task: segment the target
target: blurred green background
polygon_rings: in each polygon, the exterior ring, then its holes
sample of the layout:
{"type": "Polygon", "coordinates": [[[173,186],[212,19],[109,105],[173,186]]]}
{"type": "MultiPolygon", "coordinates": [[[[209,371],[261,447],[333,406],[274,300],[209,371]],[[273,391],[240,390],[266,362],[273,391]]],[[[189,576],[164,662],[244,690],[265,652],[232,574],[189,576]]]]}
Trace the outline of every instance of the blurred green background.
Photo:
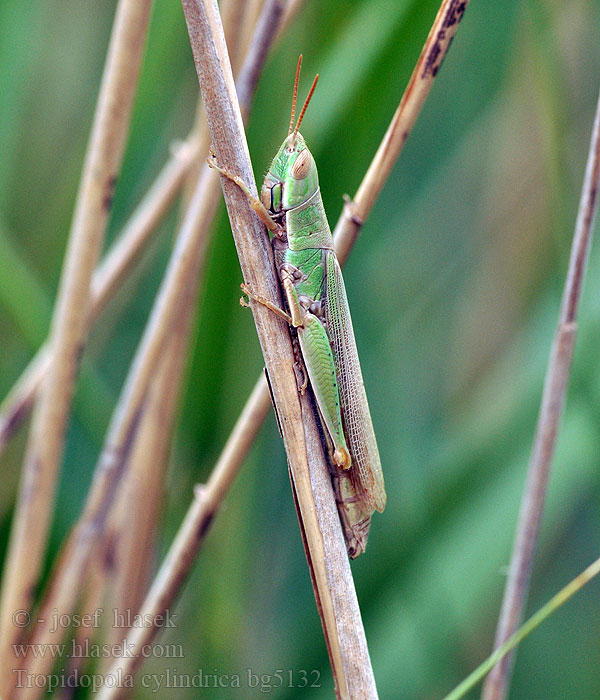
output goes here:
{"type": "MultiPolygon", "coordinates": [[[[352,565],[381,698],[440,698],[486,656],[491,647],[551,340],[556,320],[600,80],[600,0],[473,2],[468,10],[430,97],[348,263],[345,278],[388,491],[388,509],[373,519],[368,551],[352,565]]],[[[5,395],[46,335],[115,5],[81,0],[1,1],[0,11],[0,395],[5,395]]],[[[160,640],[184,645],[184,659],[149,659],[143,671],[242,675],[319,670],[321,689],[270,689],[272,698],[332,697],[331,676],[298,531],[281,444],[271,416],[214,525],[177,607],[177,626],[160,640]]],[[[298,53],[304,54],[301,96],[318,70],[321,81],[301,129],[318,163],[324,202],[333,225],[341,210],[343,193],[354,193],[402,94],[438,7],[437,0],[308,1],[270,57],[256,96],[248,136],[257,179],[261,178],[286,132],[292,81],[298,53]]],[[[222,206],[204,274],[173,453],[157,561],[166,550],[190,502],[193,484],[206,479],[262,365],[251,314],[238,305],[241,274],[222,206]]],[[[557,450],[528,610],[532,612],[597,556],[599,542],[600,418],[600,247],[594,243],[581,306],[581,320],[567,405],[557,450]]],[[[105,313],[90,338],[85,375],[78,385],[50,545],[49,562],[80,510],[106,425],[146,320],[169,253],[179,212],[174,206],[138,272],[105,313]]],[[[122,174],[117,189],[107,244],[114,238],[167,157],[171,142],[187,135],[195,110],[197,83],[181,8],[178,0],[157,0],[122,174]]],[[[518,654],[511,699],[588,698],[600,696],[600,583],[593,583],[524,643],[518,654]]],[[[5,551],[26,434],[23,429],[1,460],[0,544],[5,551]]],[[[242,685],[242,689],[162,690],[158,697],[259,698],[266,692],[242,685]]],[[[137,689],[135,699],[157,697],[150,689],[137,689]]]]}

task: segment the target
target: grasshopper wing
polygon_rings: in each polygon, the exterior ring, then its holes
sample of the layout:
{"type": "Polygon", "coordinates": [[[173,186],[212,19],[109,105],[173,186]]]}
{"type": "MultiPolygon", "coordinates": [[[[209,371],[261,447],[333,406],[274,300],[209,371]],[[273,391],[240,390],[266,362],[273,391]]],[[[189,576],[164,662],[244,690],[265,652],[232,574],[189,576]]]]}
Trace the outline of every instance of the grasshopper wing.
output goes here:
{"type": "Polygon", "coordinates": [[[383,511],[386,503],[386,496],[380,458],[369,409],[358,356],[345,288],[339,264],[334,251],[328,251],[327,256],[325,311],[328,335],[331,341],[340,393],[340,399],[345,430],[352,461],[351,476],[358,497],[365,509],[383,511]]]}

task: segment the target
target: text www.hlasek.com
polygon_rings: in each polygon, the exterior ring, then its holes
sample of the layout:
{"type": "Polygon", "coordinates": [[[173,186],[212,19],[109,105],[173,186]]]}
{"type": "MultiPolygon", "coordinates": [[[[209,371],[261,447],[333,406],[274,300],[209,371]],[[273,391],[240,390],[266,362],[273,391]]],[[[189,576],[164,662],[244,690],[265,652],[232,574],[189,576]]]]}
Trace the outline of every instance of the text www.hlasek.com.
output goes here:
{"type": "Polygon", "coordinates": [[[147,644],[142,646],[139,652],[133,654],[134,644],[123,639],[120,644],[93,644],[86,640],[82,644],[73,639],[70,644],[12,644],[13,651],[16,658],[25,658],[29,656],[37,658],[111,658],[131,658],[135,657],[148,658],[184,658],[183,646],[179,644],[163,644],[153,645],[147,644]]]}

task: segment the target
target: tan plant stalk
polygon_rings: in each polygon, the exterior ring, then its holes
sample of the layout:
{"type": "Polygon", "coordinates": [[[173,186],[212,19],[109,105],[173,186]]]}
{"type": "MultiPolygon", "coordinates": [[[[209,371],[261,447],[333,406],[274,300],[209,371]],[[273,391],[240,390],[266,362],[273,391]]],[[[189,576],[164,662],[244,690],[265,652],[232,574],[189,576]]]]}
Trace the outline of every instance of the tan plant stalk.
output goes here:
{"type": "MultiPolygon", "coordinates": [[[[265,0],[248,0],[245,4],[245,20],[239,40],[241,49],[244,56],[250,48],[253,36],[253,29],[258,21],[265,0]]],[[[232,70],[235,77],[237,74],[237,57],[231,53],[227,31],[226,18],[221,5],[219,6],[225,31],[225,36],[232,70]]],[[[289,1],[282,4],[289,5],[289,1]]]]}
{"type": "MultiPolygon", "coordinates": [[[[176,197],[189,170],[201,147],[201,142],[191,134],[187,140],[175,146],[173,153],[132,215],[119,236],[93,274],[91,281],[89,305],[86,321],[86,333],[90,330],[110,300],[121,287],[151,239],[160,220],[176,197]]],[[[51,359],[49,344],[45,343],[36,354],[0,407],[0,454],[31,409],[40,386],[50,369],[51,359]]]]}
{"type": "MultiPolygon", "coordinates": [[[[161,360],[144,406],[144,410],[124,481],[117,511],[118,526],[113,549],[113,573],[110,595],[112,603],[109,607],[132,615],[136,613],[147,592],[151,573],[155,563],[153,554],[157,519],[160,515],[168,455],[188,343],[188,336],[194,307],[190,304],[182,313],[178,319],[161,360]]],[[[222,3],[228,46],[239,48],[244,5],[230,0],[222,3]]],[[[197,109],[196,129],[204,146],[203,155],[208,154],[208,130],[202,109],[197,109]]],[[[113,627],[108,633],[109,641],[116,644],[122,640],[123,630],[113,627]]],[[[191,193],[199,170],[192,167],[187,177],[191,193]]],[[[248,106],[257,80],[249,86],[248,106]]],[[[265,60],[251,62],[259,68],[265,60]]],[[[271,11],[268,20],[278,22],[271,11]]],[[[207,228],[213,222],[206,221],[207,228]]],[[[271,7],[280,3],[270,3],[271,7]]]]}
{"type": "MultiPolygon", "coordinates": [[[[111,511],[111,532],[105,533],[113,542],[113,563],[107,596],[110,609],[134,615],[146,592],[154,562],[152,554],[156,521],[159,516],[174,418],[179,395],[179,385],[184,362],[194,305],[190,304],[181,309],[160,356],[144,402],[139,425],[136,431],[125,477],[119,489],[117,501],[111,511]]],[[[193,139],[199,146],[182,182],[188,184],[188,205],[201,172],[197,167],[200,147],[205,154],[208,149],[208,129],[195,128],[193,139]]],[[[121,639],[124,631],[112,626],[107,633],[107,642],[117,644],[121,639]]],[[[191,282],[190,295],[194,296],[197,283],[195,277],[191,282]]],[[[208,229],[213,217],[200,224],[208,229]]]]}
{"type": "MultiPolygon", "coordinates": [[[[189,553],[185,555],[169,557],[169,560],[174,570],[169,575],[179,583],[168,590],[162,590],[157,585],[153,586],[153,592],[156,587],[156,595],[160,600],[167,601],[164,605],[169,606],[169,593],[172,601],[177,591],[191,564],[191,560],[197,548],[197,536],[189,533],[198,532],[198,518],[206,524],[199,529],[204,533],[209,523],[201,515],[196,518],[197,521],[195,526],[191,528],[187,528],[188,536],[188,541],[183,549],[189,553]]],[[[338,222],[336,238],[338,249],[342,251],[340,254],[345,256],[343,250],[347,251],[354,240],[356,231],[359,227],[358,222],[353,218],[350,210],[346,208],[343,218],[338,222]],[[345,245],[344,236],[349,243],[349,245],[345,245]],[[343,225],[345,221],[347,225],[343,225]],[[341,244],[342,248],[338,248],[341,244]]],[[[241,459],[247,448],[234,439],[235,433],[232,437],[232,451],[241,459]]],[[[262,396],[263,404],[262,415],[266,414],[269,405],[268,396],[266,389],[266,383],[263,382],[262,396]]],[[[396,130],[403,129],[406,124],[406,120],[399,120],[395,118],[396,130]]],[[[144,610],[153,609],[150,595],[144,605],[144,610]]],[[[220,478],[224,479],[226,483],[234,476],[226,472],[220,478]]],[[[192,509],[190,509],[190,513],[186,519],[186,523],[190,522],[192,509]]],[[[219,463],[227,463],[224,454],[219,463]]],[[[427,43],[422,53],[426,55],[428,48],[427,43]]],[[[221,492],[221,497],[225,494],[226,484],[221,492]]],[[[446,2],[442,4],[442,8],[446,7],[450,4],[446,2]]],[[[368,210],[363,210],[363,217],[366,217],[368,210]]],[[[367,178],[360,189],[366,187],[367,178]]],[[[387,163],[388,167],[386,174],[389,173],[389,160],[387,163]]],[[[396,156],[398,155],[400,148],[396,149],[396,156]]],[[[214,513],[210,513],[209,522],[214,513]]],[[[433,32],[427,41],[430,42],[433,32]]],[[[411,110],[408,109],[405,111],[410,114],[411,110]]],[[[155,609],[160,610],[160,604],[155,609]]],[[[215,474],[219,473],[220,470],[216,470],[215,474]]],[[[369,181],[373,184],[373,178],[369,181]]],[[[401,145],[405,142],[403,138],[401,145]]],[[[373,196],[371,203],[375,200],[373,196]]],[[[166,577],[163,577],[163,584],[166,577]]],[[[248,415],[245,410],[244,415],[248,415]]],[[[411,126],[414,119],[410,122],[411,126]]],[[[239,422],[243,422],[241,418],[239,422]]]]}
{"type": "MultiPolygon", "coordinates": [[[[508,579],[506,583],[502,607],[494,646],[499,647],[516,631],[521,621],[527,597],[534,555],[556,441],[566,394],[576,336],[578,309],[591,242],[600,184],[600,100],[599,96],[572,245],[569,264],[558,321],[550,353],[536,429],[518,520],[508,579]]],[[[483,700],[502,700],[507,696],[511,676],[513,653],[503,658],[487,677],[482,694],[483,700]]]]}
{"type": "MultiPolygon", "coordinates": [[[[166,472],[173,428],[179,396],[179,387],[186,357],[193,306],[189,307],[173,328],[145,401],[143,414],[127,469],[126,477],[121,487],[122,492],[117,510],[119,515],[113,542],[113,562],[110,585],[110,610],[116,610],[124,615],[135,616],[147,592],[155,562],[155,540],[162,507],[166,472]]],[[[107,630],[107,643],[118,644],[122,639],[125,632],[122,628],[112,627],[107,630]]]]}
{"type": "MultiPolygon", "coordinates": [[[[110,300],[121,287],[132,267],[137,261],[151,238],[158,223],[176,197],[189,174],[192,163],[201,161],[208,149],[208,132],[200,105],[197,111],[196,126],[184,141],[175,145],[173,153],[130,218],[120,235],[93,274],[90,295],[90,307],[88,312],[87,329],[92,327],[110,300]]],[[[40,386],[49,369],[50,359],[48,344],[44,343],[0,405],[0,456],[9,441],[29,414],[40,386]]],[[[278,26],[276,39],[280,38],[282,31],[289,23],[301,5],[302,0],[278,3],[283,6],[284,16],[278,26]]]]}
{"type": "MultiPolygon", "coordinates": [[[[52,578],[38,618],[44,621],[36,626],[31,642],[40,646],[60,642],[64,629],[50,630],[50,611],[56,609],[62,614],[71,614],[78,599],[78,583],[85,571],[95,547],[105,534],[108,516],[135,437],[141,412],[144,407],[149,386],[163,349],[172,331],[185,315],[194,300],[199,266],[211,221],[219,201],[218,195],[219,183],[215,173],[205,165],[185,217],[165,278],[109,428],[107,439],[97,467],[84,511],[68,543],[56,576],[52,578]]],[[[37,676],[45,676],[51,668],[52,658],[29,657],[26,663],[28,673],[37,676]]],[[[273,37],[277,27],[277,19],[270,28],[263,23],[257,30],[257,43],[263,44],[265,33],[273,37]]],[[[280,17],[281,0],[268,0],[273,20],[280,17]]],[[[19,696],[31,700],[39,694],[40,688],[26,690],[19,696]]],[[[255,52],[249,57],[250,61],[264,61],[265,52],[255,52]]],[[[250,70],[248,74],[256,82],[258,73],[250,70]]],[[[250,104],[245,103],[244,108],[247,113],[250,104]]],[[[244,90],[249,97],[253,90],[244,90]]]]}
{"type": "Polygon", "coordinates": [[[14,660],[11,644],[20,639],[22,630],[13,625],[13,613],[20,609],[29,610],[43,559],[51,516],[78,356],[85,341],[86,312],[92,274],[100,252],[124,148],[151,6],[151,0],[121,0],[118,6],[114,27],[79,191],[51,329],[52,362],[34,418],[25,457],[21,483],[4,571],[0,619],[0,691],[5,697],[13,683],[12,668],[14,660]]]}
{"type": "MultiPolygon", "coordinates": [[[[205,162],[206,155],[209,145],[208,141],[209,135],[201,97],[198,95],[193,131],[206,147],[198,151],[196,159],[188,175],[183,192],[183,208],[187,207],[198,177],[205,162]]],[[[227,44],[236,57],[236,64],[239,52],[240,40],[240,35],[243,31],[243,21],[246,9],[246,4],[237,0],[221,0],[221,8],[227,44]]]]}
{"type": "MultiPolygon", "coordinates": [[[[92,327],[114,294],[120,289],[132,266],[136,262],[152,236],[156,226],[179,192],[193,161],[207,151],[201,145],[208,142],[206,128],[198,128],[181,143],[176,145],[173,154],[159,174],[107,255],[94,272],[90,294],[90,305],[88,321],[88,330],[92,327]],[[195,133],[202,134],[198,139],[195,133]]],[[[0,456],[9,441],[29,414],[40,386],[49,369],[50,359],[48,344],[44,343],[0,405],[0,456]]],[[[302,0],[290,0],[284,7],[284,15],[277,32],[277,39],[299,9],[302,0]]],[[[197,123],[202,124],[200,115],[197,123]]]]}
{"type": "MultiPolygon", "coordinates": [[[[210,525],[225,495],[254,440],[271,406],[271,400],[262,376],[248,400],[240,417],[234,428],[206,485],[197,487],[194,499],[140,609],[140,615],[149,615],[148,620],[157,620],[170,608],[181,588],[193,563],[198,547],[210,525]]],[[[155,625],[131,629],[125,641],[132,653],[130,657],[116,659],[108,673],[119,678],[134,674],[144,660],[137,652],[154,639],[160,628],[155,625]]],[[[99,694],[98,700],[113,700],[119,696],[119,689],[104,687],[99,694]]]]}
{"type": "MultiPolygon", "coordinates": [[[[205,120],[202,128],[202,110],[199,106],[196,127],[184,142],[175,146],[173,154],[161,171],[104,259],[93,273],[90,295],[90,308],[88,312],[87,329],[91,328],[114,294],[118,291],[152,236],[158,223],[179,192],[193,162],[200,161],[206,152],[208,144],[208,135],[205,120]]],[[[0,405],[0,456],[9,441],[29,414],[40,386],[49,369],[50,359],[48,344],[44,343],[0,405]]],[[[298,10],[302,0],[291,0],[287,3],[281,3],[284,7],[284,15],[277,31],[277,39],[298,10]]],[[[232,2],[240,8],[240,3],[232,2]]]]}
{"type": "MultiPolygon", "coordinates": [[[[83,584],[84,589],[79,614],[89,624],[83,624],[76,629],[70,646],[68,664],[65,671],[67,677],[86,672],[86,663],[93,654],[102,619],[101,615],[106,578],[108,574],[107,567],[107,551],[110,543],[104,542],[91,562],[83,584]]],[[[56,690],[57,700],[71,700],[75,694],[77,688],[66,685],[56,690]]]]}
{"type": "Polygon", "coordinates": [[[338,256],[346,259],[348,252],[360,230],[363,222],[370,212],[398,157],[430,91],[466,9],[469,0],[442,0],[440,7],[403,96],[385,135],[353,200],[347,203],[342,216],[335,227],[334,236],[339,236],[340,246],[338,256]]]}
{"type": "MultiPolygon", "coordinates": [[[[84,574],[93,549],[102,538],[118,484],[129,456],[148,389],[167,341],[181,311],[194,301],[195,293],[192,282],[196,278],[205,247],[207,229],[203,222],[210,221],[218,202],[218,180],[213,172],[206,166],[198,183],[182,225],[169,265],[138,349],[111,420],[104,446],[94,473],[94,477],[83,512],[74,531],[71,553],[58,578],[52,580],[39,617],[43,621],[35,626],[31,643],[44,644],[57,643],[65,630],[59,629],[52,633],[47,612],[55,608],[63,614],[71,614],[78,600],[79,583],[84,574]]],[[[48,673],[52,662],[45,657],[29,658],[28,669],[30,673],[42,676],[48,673]]],[[[40,689],[26,689],[18,697],[31,699],[39,695],[40,689]]]]}

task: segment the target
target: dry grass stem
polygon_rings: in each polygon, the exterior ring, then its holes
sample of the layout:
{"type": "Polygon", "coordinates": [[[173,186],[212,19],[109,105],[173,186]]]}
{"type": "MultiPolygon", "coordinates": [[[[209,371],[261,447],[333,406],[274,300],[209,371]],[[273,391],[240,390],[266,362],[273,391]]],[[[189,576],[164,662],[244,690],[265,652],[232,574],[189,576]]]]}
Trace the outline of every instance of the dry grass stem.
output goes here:
{"type": "Polygon", "coordinates": [[[352,202],[347,202],[342,216],[335,227],[334,235],[339,250],[338,257],[345,260],[353,241],[357,237],[363,222],[369,214],[401,151],[430,91],[468,4],[468,0],[443,0],[400,103],[375,156],[352,202]]]}
{"type": "MultiPolygon", "coordinates": [[[[94,272],[91,281],[89,305],[85,329],[89,331],[112,298],[121,287],[146,248],[160,220],[174,201],[193,162],[200,150],[200,141],[191,134],[187,140],[176,146],[173,153],[136,209],[122,232],[94,272]]],[[[9,440],[30,412],[41,383],[47,375],[50,365],[49,346],[47,342],[39,350],[0,407],[0,455],[9,440]]]]}
{"type": "MultiPolygon", "coordinates": [[[[240,45],[243,51],[243,55],[246,55],[254,40],[254,28],[257,26],[261,12],[264,8],[265,0],[247,0],[245,4],[245,19],[240,38],[240,45]]],[[[220,5],[227,46],[230,57],[230,62],[232,67],[233,75],[237,76],[237,63],[235,55],[232,57],[229,47],[229,41],[227,31],[226,18],[220,5]]]]}
{"type": "MultiPolygon", "coordinates": [[[[261,377],[240,418],[206,487],[200,489],[140,611],[158,615],[172,604],[190,568],[202,540],[269,409],[270,401],[266,380],[261,377]]],[[[444,26],[453,36],[457,22],[449,22],[450,18],[460,19],[454,3],[444,2],[441,8],[406,92],[374,161],[360,187],[353,206],[346,206],[336,228],[336,245],[341,261],[346,258],[362,223],[368,214],[419,112],[449,43],[448,34],[443,32],[444,26]],[[424,56],[430,55],[437,38],[442,55],[432,75],[423,75],[421,89],[414,90],[415,77],[422,71],[424,56]],[[403,132],[404,136],[398,144],[397,135],[403,132]]],[[[159,425],[161,411],[171,411],[164,401],[169,395],[164,390],[169,384],[166,358],[158,367],[157,375],[143,401],[144,415],[131,459],[132,465],[152,448],[151,427],[159,425]],[[146,427],[149,435],[143,437],[146,427]]],[[[339,522],[336,509],[332,502],[330,481],[327,469],[311,470],[310,476],[317,500],[323,496],[325,502],[316,506],[313,516],[321,520],[320,527],[309,529],[309,550],[319,529],[339,533],[339,522]]],[[[325,606],[329,608],[330,619],[339,613],[339,597],[356,600],[344,546],[339,535],[345,567],[316,571],[322,588],[324,582],[334,590],[333,600],[326,594],[325,606]]],[[[326,635],[330,653],[339,668],[343,658],[350,662],[349,676],[352,683],[364,672],[363,657],[368,655],[365,642],[356,644],[350,638],[350,649],[342,650],[336,640],[329,637],[326,626],[326,635]]],[[[306,455],[316,454],[316,461],[324,464],[320,440],[315,426],[312,406],[305,404],[301,410],[307,412],[306,455]]],[[[53,585],[74,575],[73,561],[85,561],[80,554],[73,555],[74,543],[81,539],[82,531],[76,531],[77,537],[71,538],[61,560],[70,571],[53,577],[53,585]]],[[[144,628],[132,631],[127,641],[136,644],[136,648],[152,640],[157,630],[144,628]]],[[[185,178],[191,160],[204,150],[196,146],[195,155],[185,154],[185,166],[178,176],[173,196],[185,178]]],[[[167,449],[170,430],[161,430],[154,448],[159,452],[167,449]]],[[[374,682],[356,686],[361,694],[352,697],[376,697],[374,682]]],[[[111,670],[122,669],[134,670],[140,660],[118,660],[111,670]]],[[[174,359],[182,357],[182,348],[173,349],[179,342],[173,337],[166,348],[167,353],[174,352],[174,359]]],[[[354,621],[357,617],[362,630],[357,603],[355,610],[341,609],[342,614],[354,621]]],[[[56,605],[58,599],[52,585],[44,605],[56,605]]],[[[350,692],[344,685],[346,674],[341,678],[336,674],[341,697],[350,692]]],[[[301,494],[307,490],[306,471],[298,477],[301,494]]],[[[103,689],[104,699],[117,696],[116,689],[103,689]]],[[[98,287],[111,290],[103,297],[108,300],[118,283],[98,287]]],[[[271,0],[275,12],[280,13],[284,2],[271,0]]],[[[297,3],[292,2],[285,7],[284,18],[297,3]]],[[[238,81],[238,90],[244,95],[244,78],[238,81]]],[[[71,590],[70,600],[75,601],[77,592],[71,590]]],[[[105,491],[106,504],[110,505],[111,500],[105,491]]],[[[316,589],[316,594],[322,606],[320,591],[316,589]]],[[[179,329],[173,325],[172,330],[174,337],[179,329]]]]}
{"type": "MultiPolygon", "coordinates": [[[[170,431],[165,423],[172,419],[174,410],[173,383],[179,378],[197,283],[198,271],[210,225],[219,202],[219,182],[215,172],[205,165],[185,217],[165,278],[112,420],[84,511],[68,544],[68,552],[63,558],[63,565],[51,582],[48,593],[43,602],[44,610],[57,609],[68,615],[77,603],[78,591],[74,583],[80,579],[91,557],[94,546],[105,536],[109,511],[114,504],[116,489],[133,445],[139,445],[140,464],[150,443],[157,449],[167,450],[170,431]],[[159,361],[170,348],[179,355],[160,370],[159,361]],[[143,430],[140,441],[135,442],[140,424],[143,430]],[[156,394],[148,393],[152,382],[156,394]],[[167,391],[171,393],[167,400],[164,396],[167,391]]],[[[51,634],[47,623],[36,627],[32,642],[39,644],[58,643],[57,633],[51,634]]],[[[48,672],[50,660],[29,658],[28,672],[42,676],[48,672]]],[[[149,478],[146,464],[141,473],[134,474],[142,480],[149,478]]],[[[265,55],[255,53],[249,59],[264,61],[265,55]]],[[[130,494],[140,503],[140,491],[130,494]]],[[[275,21],[272,30],[273,36],[277,26],[275,21]]],[[[156,473],[150,476],[156,481],[156,473]]],[[[134,489],[138,481],[131,484],[134,489]]],[[[41,615],[48,620],[51,616],[41,615]]]]}
{"type": "MultiPolygon", "coordinates": [[[[136,613],[146,594],[154,561],[155,524],[160,512],[168,454],[178,401],[179,390],[188,344],[188,336],[194,307],[190,305],[181,314],[173,331],[144,405],[144,409],[118,505],[117,528],[113,552],[114,568],[111,595],[115,603],[110,608],[136,613]]],[[[242,14],[243,4],[227,0],[221,5],[226,13],[224,20],[228,45],[239,47],[242,28],[242,14]]],[[[203,147],[202,155],[208,155],[208,129],[201,109],[197,113],[196,129],[203,147]]],[[[256,66],[257,76],[265,57],[252,57],[244,62],[256,66]]],[[[188,182],[192,187],[198,171],[193,167],[188,174],[188,182]]],[[[113,643],[121,642],[122,630],[113,629],[113,643]]],[[[257,81],[249,84],[248,107],[257,81]]],[[[212,223],[207,220],[204,225],[208,226],[212,223]]],[[[267,36],[267,46],[271,42],[267,36]]]]}
{"type": "MultiPolygon", "coordinates": [[[[297,390],[289,331],[285,323],[260,305],[252,304],[252,310],[273,392],[297,496],[316,588],[316,594],[326,635],[337,690],[341,697],[376,697],[375,685],[344,543],[339,527],[321,529],[311,484],[311,473],[319,472],[326,487],[320,505],[328,511],[326,520],[337,523],[337,512],[313,410],[307,398],[302,407],[297,390]],[[337,585],[342,576],[345,586],[337,585]]],[[[216,2],[182,1],[216,159],[231,172],[241,177],[255,194],[256,189],[216,2]]],[[[256,293],[281,303],[268,237],[245,196],[236,185],[224,177],[222,185],[244,279],[256,293]]]]}
{"type": "Polygon", "coordinates": [[[282,0],[266,0],[263,9],[256,22],[254,34],[247,51],[247,57],[236,81],[236,88],[241,112],[244,119],[247,112],[258,81],[259,75],[275,35],[280,27],[286,3],[282,0]]]}
{"type": "MultiPolygon", "coordinates": [[[[558,430],[566,394],[577,328],[577,316],[586,265],[591,245],[593,226],[597,205],[600,176],[600,101],[599,97],[585,173],[558,323],[551,349],[525,487],[520,509],[509,574],[506,585],[495,641],[497,647],[504,643],[516,630],[520,623],[527,597],[534,555],[558,430]]],[[[513,654],[507,656],[495,667],[486,680],[482,700],[502,700],[507,696],[510,680],[513,654]]]]}
{"type": "MultiPolygon", "coordinates": [[[[253,422],[257,420],[259,399],[264,409],[262,420],[266,417],[270,403],[266,400],[270,397],[268,387],[265,377],[261,374],[257,381],[254,391],[255,398],[249,401],[238,421],[238,426],[244,425],[246,421],[253,422]]],[[[356,241],[356,237],[349,227],[343,225],[345,218],[344,213],[336,225],[336,250],[341,263],[345,262],[348,253],[356,241]],[[345,256],[341,253],[346,252],[345,256]]],[[[211,483],[224,479],[227,486],[233,481],[233,474],[228,473],[222,465],[229,465],[229,469],[237,469],[242,461],[230,460],[223,455],[220,459],[215,470],[220,474],[211,476],[211,483]]],[[[373,204],[381,189],[381,181],[365,176],[361,185],[361,189],[373,204]],[[371,193],[369,188],[376,188],[375,192],[371,193]]],[[[413,104],[413,100],[418,99],[419,108],[423,103],[422,95],[407,88],[401,102],[408,111],[418,115],[419,109],[413,104]]],[[[225,451],[235,450],[240,456],[249,448],[251,443],[239,444],[235,448],[236,442],[233,433],[227,444],[225,451]]],[[[377,158],[381,151],[385,142],[389,140],[389,135],[393,125],[397,123],[397,111],[393,120],[375,157],[377,158]]],[[[387,162],[386,171],[388,177],[391,170],[392,162],[387,162]]],[[[401,148],[394,151],[396,158],[400,155],[401,148]]],[[[284,14],[282,22],[286,20],[287,10],[284,14]]],[[[372,165],[367,172],[372,172],[372,165]]],[[[294,3],[288,3],[287,8],[294,3]]],[[[281,28],[277,31],[279,36],[281,28]]],[[[239,85],[238,95],[241,91],[239,85]]],[[[369,211],[364,214],[368,215],[369,211]]]]}
{"type": "MultiPolygon", "coordinates": [[[[154,581],[151,591],[140,609],[141,614],[160,615],[173,604],[193,564],[194,560],[227,492],[239,470],[259,430],[271,407],[271,400],[265,375],[261,374],[228,440],[207,484],[198,488],[197,495],[190,507],[157,577],[154,581]]],[[[153,640],[158,630],[154,628],[141,632],[133,631],[126,640],[135,644],[136,650],[153,640]]],[[[139,661],[119,661],[110,669],[110,673],[134,673],[139,666],[139,661]]],[[[342,226],[335,242],[345,250],[349,250],[357,238],[342,226]],[[343,236],[350,236],[346,242],[343,236]]],[[[113,700],[116,693],[106,692],[102,700],[113,700]]]]}
{"type": "Polygon", "coordinates": [[[247,49],[242,42],[242,36],[247,32],[252,38],[256,22],[256,18],[252,18],[248,23],[248,2],[241,3],[236,0],[222,0],[220,7],[221,10],[226,41],[234,75],[238,74],[242,61],[246,55],[247,49]]]}
{"type": "MultiPolygon", "coordinates": [[[[143,413],[129,461],[118,507],[118,522],[113,540],[113,565],[110,596],[113,602],[108,609],[135,615],[146,594],[155,562],[155,539],[162,506],[166,472],[173,428],[178,402],[181,377],[185,364],[193,308],[192,304],[183,313],[173,330],[161,359],[144,404],[143,413]]],[[[108,631],[109,643],[117,644],[122,640],[123,630],[114,626],[108,631]]]]}
{"type": "MultiPolygon", "coordinates": [[[[195,129],[181,144],[176,144],[172,155],[160,172],[119,236],[92,276],[88,317],[86,331],[90,330],[111,299],[115,296],[127,278],[133,266],[139,259],[152,237],[156,227],[180,191],[185,180],[189,175],[194,162],[200,162],[208,150],[208,129],[200,106],[195,129]]],[[[32,409],[39,388],[49,369],[50,361],[49,347],[47,342],[41,347],[0,405],[0,455],[32,409]]],[[[263,28],[268,30],[268,22],[274,22],[279,38],[284,21],[290,17],[289,9],[293,5],[298,10],[300,0],[286,4],[281,0],[277,0],[263,11],[263,28]],[[281,6],[285,7],[284,18],[278,25],[281,6]]],[[[252,93],[248,88],[256,77],[245,75],[238,80],[238,93],[241,93],[240,106],[243,115],[248,108],[252,93]]],[[[249,47],[256,52],[256,45],[263,46],[264,39],[259,41],[255,39],[249,47]]],[[[200,171],[199,167],[196,171],[196,178],[200,171]]],[[[260,35],[265,37],[266,31],[260,35]]]]}
{"type": "MultiPolygon", "coordinates": [[[[91,620],[99,619],[97,611],[102,609],[104,592],[107,575],[107,543],[103,542],[86,573],[82,601],[79,613],[83,616],[88,615],[91,620]]],[[[79,673],[85,673],[85,667],[88,660],[85,653],[87,649],[93,648],[94,636],[100,631],[93,626],[82,625],[74,631],[73,640],[73,650],[80,650],[80,655],[73,654],[68,661],[68,666],[65,670],[67,677],[79,673]]],[[[76,688],[66,685],[62,688],[56,690],[57,700],[72,700],[76,692],[76,688]]]]}
{"type": "MultiPolygon", "coordinates": [[[[71,554],[59,577],[52,580],[43,607],[51,609],[56,608],[64,614],[71,614],[78,600],[79,584],[94,548],[104,533],[110,509],[135,437],[144,401],[167,341],[178,318],[195,299],[195,282],[205,247],[207,228],[203,224],[211,221],[218,202],[218,177],[206,166],[200,179],[181,228],[166,274],[110,424],[105,443],[97,465],[84,510],[74,531],[71,554]]],[[[56,643],[63,630],[50,633],[50,617],[41,616],[48,622],[37,624],[31,641],[41,644],[56,643]]],[[[28,671],[34,674],[46,675],[51,659],[29,657],[28,671]]]]}
{"type": "MultiPolygon", "coordinates": [[[[248,450],[252,444],[270,406],[270,397],[263,384],[259,382],[252,393],[206,485],[197,488],[195,497],[140,610],[140,615],[151,615],[150,619],[158,619],[174,602],[192,565],[199,546],[248,450]]],[[[156,626],[132,628],[125,643],[132,644],[132,657],[115,659],[109,673],[133,674],[144,659],[136,654],[145,645],[151,643],[159,630],[156,626]]],[[[119,696],[118,688],[103,687],[97,700],[113,700],[119,696]]]]}
{"type": "Polygon", "coordinates": [[[87,301],[89,297],[91,278],[100,252],[125,143],[150,12],[151,0],[121,0],[118,7],[103,79],[76,205],[51,331],[52,362],[34,418],[25,458],[20,490],[5,564],[0,622],[1,655],[0,690],[5,698],[12,684],[13,655],[11,645],[20,638],[22,630],[16,629],[11,619],[15,610],[30,608],[44,554],[53,505],[57,476],[63,451],[63,443],[78,358],[85,341],[87,301]]]}

